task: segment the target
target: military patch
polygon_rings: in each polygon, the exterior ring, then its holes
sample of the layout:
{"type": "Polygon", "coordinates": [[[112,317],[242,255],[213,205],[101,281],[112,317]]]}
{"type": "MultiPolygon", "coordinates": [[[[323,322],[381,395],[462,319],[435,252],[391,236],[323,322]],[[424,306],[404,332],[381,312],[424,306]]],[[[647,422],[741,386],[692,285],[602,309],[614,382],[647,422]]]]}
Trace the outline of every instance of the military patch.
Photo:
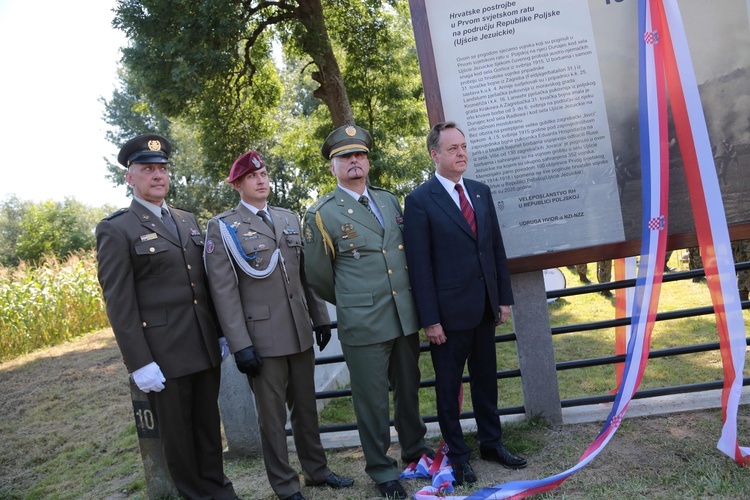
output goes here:
{"type": "Polygon", "coordinates": [[[314,236],[310,226],[306,226],[304,231],[305,235],[305,239],[307,243],[312,243],[314,240],[314,236]]]}
{"type": "Polygon", "coordinates": [[[215,246],[213,240],[207,240],[205,244],[205,249],[206,253],[210,254],[214,252],[215,246]]]}

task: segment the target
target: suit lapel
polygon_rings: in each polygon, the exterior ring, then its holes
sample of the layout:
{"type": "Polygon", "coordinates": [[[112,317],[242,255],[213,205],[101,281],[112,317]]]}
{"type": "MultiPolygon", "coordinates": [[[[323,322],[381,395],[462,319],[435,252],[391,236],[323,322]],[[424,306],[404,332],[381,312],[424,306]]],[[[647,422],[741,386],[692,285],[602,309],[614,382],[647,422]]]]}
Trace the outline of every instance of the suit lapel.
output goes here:
{"type": "Polygon", "coordinates": [[[136,215],[143,226],[151,232],[155,232],[161,237],[179,246],[181,245],[180,241],[168,230],[160,218],[139,202],[134,199],[131,203],[130,210],[136,215]]]}
{"type": "Polygon", "coordinates": [[[434,175],[430,180],[430,193],[433,199],[440,209],[463,230],[473,238],[477,238],[469,226],[466,220],[460,210],[446,190],[437,178],[434,175]]]}
{"type": "Polygon", "coordinates": [[[356,222],[383,236],[384,231],[377,219],[369,212],[356,200],[350,195],[338,187],[334,190],[334,196],[343,216],[356,222]]]}

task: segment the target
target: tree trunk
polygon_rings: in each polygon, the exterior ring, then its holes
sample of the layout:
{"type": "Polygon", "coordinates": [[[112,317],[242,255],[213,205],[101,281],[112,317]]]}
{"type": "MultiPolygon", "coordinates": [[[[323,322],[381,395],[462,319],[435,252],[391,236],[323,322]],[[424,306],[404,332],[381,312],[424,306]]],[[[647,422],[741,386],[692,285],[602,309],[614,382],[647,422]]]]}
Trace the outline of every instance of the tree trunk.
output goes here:
{"type": "Polygon", "coordinates": [[[332,48],[323,15],[323,9],[320,0],[299,0],[299,20],[306,29],[306,34],[302,40],[302,46],[304,51],[311,56],[319,70],[312,73],[312,78],[321,85],[313,94],[316,98],[321,99],[327,106],[331,114],[335,128],[354,123],[354,119],[341,72],[332,48]]]}

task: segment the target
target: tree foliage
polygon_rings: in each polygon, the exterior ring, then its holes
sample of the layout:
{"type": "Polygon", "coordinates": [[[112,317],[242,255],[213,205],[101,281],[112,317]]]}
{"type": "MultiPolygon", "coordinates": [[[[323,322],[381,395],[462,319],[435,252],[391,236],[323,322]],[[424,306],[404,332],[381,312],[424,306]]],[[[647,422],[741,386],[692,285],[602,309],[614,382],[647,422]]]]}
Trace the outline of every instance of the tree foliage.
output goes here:
{"type": "MultiPolygon", "coordinates": [[[[273,203],[301,212],[314,198],[336,185],[320,152],[320,145],[333,127],[354,122],[370,130],[376,143],[371,156],[371,182],[403,195],[422,181],[432,166],[424,146],[428,125],[406,0],[323,0],[226,2],[221,0],[119,0],[114,25],[125,32],[131,43],[123,50],[122,87],[107,104],[107,121],[119,130],[109,138],[118,145],[136,134],[155,131],[172,139],[175,147],[173,189],[169,201],[190,210],[216,213],[236,203],[237,195],[223,182],[234,159],[248,149],[257,149],[265,158],[273,179],[273,203]],[[282,48],[283,62],[273,55],[273,47],[282,48]]],[[[114,178],[118,167],[109,165],[114,178]]]]}

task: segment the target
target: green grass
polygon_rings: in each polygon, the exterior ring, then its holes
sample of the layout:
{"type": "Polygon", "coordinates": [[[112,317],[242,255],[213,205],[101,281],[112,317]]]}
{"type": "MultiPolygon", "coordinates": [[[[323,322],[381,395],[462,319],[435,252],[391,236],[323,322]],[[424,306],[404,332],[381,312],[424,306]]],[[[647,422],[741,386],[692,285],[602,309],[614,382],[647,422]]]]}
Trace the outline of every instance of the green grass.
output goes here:
{"type": "MultiPolygon", "coordinates": [[[[666,357],[650,360],[639,389],[647,389],[721,380],[723,375],[719,350],[709,352],[666,357]]],[[[597,293],[589,293],[557,299],[548,305],[551,327],[615,319],[614,299],[607,298],[597,293]]],[[[651,350],[705,343],[718,342],[718,336],[713,315],[656,322],[652,336],[651,350]]],[[[615,354],[615,328],[555,335],[553,341],[556,362],[561,362],[611,356],[615,354]]],[[[616,388],[615,364],[569,370],[558,371],[558,382],[561,399],[607,395],[616,388]]],[[[691,279],[662,284],[659,312],[673,311],[711,305],[708,289],[705,283],[695,283],[691,279]]],[[[321,413],[321,425],[327,425],[354,422],[354,416],[350,399],[332,400],[321,413]]],[[[523,406],[523,399],[520,378],[499,379],[499,408],[523,406]]],[[[518,369],[517,354],[514,341],[497,344],[498,371],[518,369]]],[[[423,415],[436,415],[434,388],[422,388],[420,392],[420,407],[423,415]]],[[[425,352],[420,358],[420,368],[423,380],[435,378],[429,354],[425,352]]],[[[568,288],[582,286],[576,272],[562,267],[568,288]]],[[[687,264],[680,261],[679,256],[683,251],[674,251],[669,264],[678,271],[687,269],[687,264]]],[[[511,322],[496,329],[498,334],[513,333],[513,326],[511,322]]],[[[750,312],[743,311],[745,321],[750,320],[750,312]]],[[[750,376],[750,366],[745,367],[745,376],[750,376]]],[[[469,386],[465,383],[464,394],[469,394],[469,386]]],[[[470,401],[465,401],[464,408],[470,408],[470,401]]]]}

